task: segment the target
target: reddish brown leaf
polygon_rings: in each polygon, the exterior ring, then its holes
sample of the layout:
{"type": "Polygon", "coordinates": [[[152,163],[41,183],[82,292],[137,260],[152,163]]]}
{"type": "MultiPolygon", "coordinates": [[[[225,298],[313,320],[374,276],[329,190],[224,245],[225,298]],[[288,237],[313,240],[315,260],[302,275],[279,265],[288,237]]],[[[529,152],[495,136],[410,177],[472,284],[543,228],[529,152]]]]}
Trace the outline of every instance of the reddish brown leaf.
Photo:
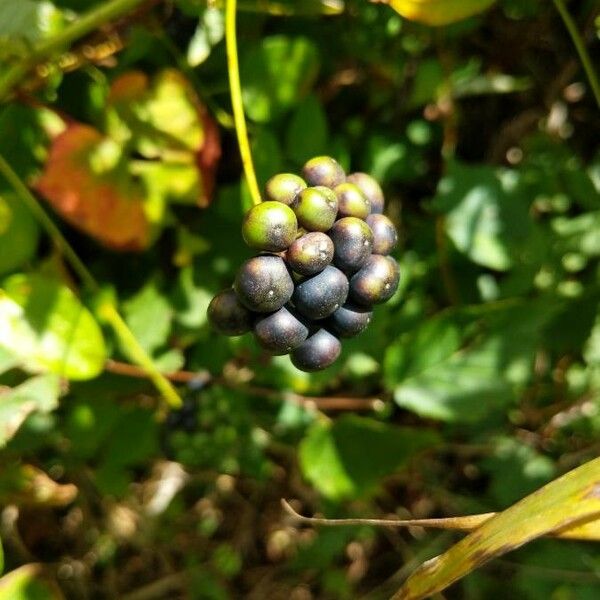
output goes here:
{"type": "Polygon", "coordinates": [[[101,172],[93,168],[91,157],[105,139],[97,130],[82,124],[70,124],[65,131],[54,139],[43,173],[37,183],[37,189],[63,218],[107,246],[119,250],[139,250],[147,247],[150,240],[150,226],[144,212],[142,192],[127,176],[118,177],[114,168],[101,172]]]}

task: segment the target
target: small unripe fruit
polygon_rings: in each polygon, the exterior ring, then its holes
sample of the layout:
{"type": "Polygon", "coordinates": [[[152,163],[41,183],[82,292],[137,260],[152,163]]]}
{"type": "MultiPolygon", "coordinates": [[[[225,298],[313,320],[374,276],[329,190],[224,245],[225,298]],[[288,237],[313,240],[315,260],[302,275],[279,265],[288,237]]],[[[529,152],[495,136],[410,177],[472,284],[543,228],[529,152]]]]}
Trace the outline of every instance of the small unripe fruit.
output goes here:
{"type": "Polygon", "coordinates": [[[289,206],[293,203],[298,193],[307,187],[306,182],[300,177],[294,174],[288,173],[281,173],[270,178],[267,182],[265,188],[265,193],[267,200],[280,202],[289,206]]]}
{"type": "Polygon", "coordinates": [[[371,205],[371,214],[379,214],[383,212],[384,204],[384,197],[383,192],[378,182],[371,176],[365,173],[358,172],[352,174],[347,177],[347,181],[357,185],[369,200],[371,205]]]}
{"type": "Polygon", "coordinates": [[[387,301],[395,292],[398,286],[399,280],[399,268],[397,263],[391,256],[371,255],[364,266],[350,278],[350,296],[353,301],[363,306],[369,306],[387,301]]]}
{"type": "Polygon", "coordinates": [[[331,263],[334,253],[334,246],[332,240],[325,234],[321,232],[310,232],[295,240],[289,248],[286,254],[287,263],[295,272],[306,276],[313,275],[322,271],[325,267],[331,263]]]}
{"type": "Polygon", "coordinates": [[[306,279],[297,284],[293,296],[293,303],[298,311],[307,318],[317,320],[327,317],[344,304],[347,298],[349,286],[347,277],[338,269],[332,266],[327,266],[322,272],[306,279]]]}
{"type": "Polygon", "coordinates": [[[325,232],[329,230],[335,221],[338,209],[338,202],[336,194],[329,188],[321,186],[307,188],[301,191],[296,198],[293,208],[298,220],[298,223],[308,231],[316,231],[325,232]]]}
{"type": "Polygon", "coordinates": [[[328,156],[319,156],[311,159],[305,163],[302,172],[303,176],[310,186],[325,186],[333,189],[339,184],[344,182],[346,177],[343,169],[336,160],[328,156]]]}
{"type": "Polygon", "coordinates": [[[234,290],[230,288],[218,293],[210,302],[207,312],[208,319],[213,328],[223,335],[232,336],[239,336],[249,331],[252,326],[253,315],[246,307],[241,304],[234,290]]]}
{"type": "Polygon", "coordinates": [[[361,219],[365,219],[370,213],[371,207],[370,202],[360,188],[356,185],[350,182],[344,182],[336,187],[334,190],[338,198],[338,218],[349,217],[355,217],[361,219]]]}
{"type": "Polygon", "coordinates": [[[334,263],[337,267],[346,272],[353,272],[359,270],[365,263],[372,251],[373,241],[373,234],[366,222],[355,217],[346,217],[336,221],[329,234],[334,244],[334,263]]]}
{"type": "Polygon", "coordinates": [[[289,301],[294,290],[293,281],[283,260],[277,256],[264,255],[252,258],[243,263],[236,276],[234,284],[234,288],[241,303],[251,310],[259,313],[273,312],[279,309],[289,301]]]}
{"type": "Polygon", "coordinates": [[[280,202],[268,201],[259,204],[250,209],[245,215],[242,230],[242,234],[245,241],[251,248],[264,251],[277,252],[285,250],[295,239],[297,232],[297,219],[292,209],[280,202]]]}
{"type": "Polygon", "coordinates": [[[274,355],[282,355],[287,354],[305,341],[309,333],[307,326],[290,311],[286,307],[282,307],[277,311],[269,315],[260,317],[257,320],[254,327],[254,332],[256,339],[261,346],[270,353],[274,355]]]}
{"type": "Polygon", "coordinates": [[[339,337],[353,337],[366,329],[370,322],[373,314],[369,308],[362,307],[349,303],[347,303],[332,314],[327,321],[327,327],[335,334],[339,337]]]}
{"type": "Polygon", "coordinates": [[[398,240],[398,236],[396,228],[390,219],[384,215],[380,214],[371,214],[365,219],[373,233],[373,247],[372,252],[375,254],[386,255],[390,254],[397,244],[398,240]]]}
{"type": "Polygon", "coordinates": [[[320,329],[311,336],[290,354],[291,361],[298,369],[309,372],[322,370],[334,363],[340,355],[341,349],[341,343],[336,337],[324,329],[320,329]]]}

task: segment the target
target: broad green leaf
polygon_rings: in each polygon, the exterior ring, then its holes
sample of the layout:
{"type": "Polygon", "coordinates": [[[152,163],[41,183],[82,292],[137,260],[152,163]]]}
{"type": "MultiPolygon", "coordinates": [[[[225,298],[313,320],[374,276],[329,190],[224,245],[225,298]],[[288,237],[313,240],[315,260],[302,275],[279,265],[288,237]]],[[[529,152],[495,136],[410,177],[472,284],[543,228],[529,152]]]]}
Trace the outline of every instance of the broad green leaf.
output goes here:
{"type": "Polygon", "coordinates": [[[0,193],[0,275],[4,275],[22,266],[32,259],[36,253],[39,236],[39,229],[36,222],[28,208],[13,193],[0,193]]]}
{"type": "Polygon", "coordinates": [[[0,580],[0,600],[63,600],[64,597],[56,582],[51,579],[42,564],[31,563],[22,566],[4,575],[0,580]]]}
{"type": "Polygon", "coordinates": [[[265,37],[258,45],[243,54],[242,59],[241,74],[243,82],[243,99],[246,112],[251,119],[258,122],[267,122],[276,119],[293,107],[309,92],[317,76],[319,68],[319,57],[317,48],[309,39],[302,37],[289,37],[282,35],[265,37]]]}
{"type": "Polygon", "coordinates": [[[499,271],[509,270],[515,263],[521,261],[532,233],[533,224],[529,215],[529,199],[521,192],[519,177],[515,171],[505,170],[495,170],[486,166],[469,166],[454,162],[449,165],[447,175],[440,181],[436,197],[433,202],[433,206],[445,214],[445,226],[447,233],[459,251],[465,254],[475,263],[499,271]]]}
{"type": "Polygon", "coordinates": [[[516,549],[532,540],[559,530],[600,519],[600,458],[596,458],[560,477],[489,520],[442,555],[426,562],[413,573],[398,592],[394,595],[393,600],[420,600],[440,592],[465,575],[494,558],[516,549]]]}
{"type": "Polygon", "coordinates": [[[0,290],[0,347],[17,357],[21,366],[31,372],[51,372],[70,379],[91,379],[102,371],[107,354],[101,330],[89,311],[82,305],[70,289],[57,281],[43,275],[15,275],[8,278],[0,290]]]}
{"type": "Polygon", "coordinates": [[[52,2],[44,0],[3,0],[0,4],[0,45],[6,44],[10,40],[22,40],[25,44],[30,44],[55,33],[61,29],[65,22],[63,13],[55,7],[52,2]]]}
{"type": "Polygon", "coordinates": [[[58,406],[58,400],[60,392],[60,382],[57,375],[39,375],[28,380],[16,387],[0,392],[0,447],[4,446],[15,434],[29,415],[37,411],[44,412],[50,412],[58,406]]]}
{"type": "Polygon", "coordinates": [[[340,500],[363,496],[373,491],[382,478],[394,472],[420,451],[440,442],[434,431],[392,426],[369,419],[353,416],[344,416],[332,423],[315,423],[301,443],[299,451],[299,458],[302,471],[308,480],[326,497],[333,500],[340,500]]]}
{"type": "Polygon", "coordinates": [[[403,16],[408,19],[435,26],[446,25],[464,19],[482,12],[494,3],[495,0],[390,0],[390,5],[399,13],[403,16]]]}
{"type": "Polygon", "coordinates": [[[297,108],[292,116],[287,132],[286,143],[287,156],[300,165],[304,164],[307,160],[314,156],[325,154],[328,135],[328,127],[326,116],[319,100],[314,94],[310,94],[297,108]]]}

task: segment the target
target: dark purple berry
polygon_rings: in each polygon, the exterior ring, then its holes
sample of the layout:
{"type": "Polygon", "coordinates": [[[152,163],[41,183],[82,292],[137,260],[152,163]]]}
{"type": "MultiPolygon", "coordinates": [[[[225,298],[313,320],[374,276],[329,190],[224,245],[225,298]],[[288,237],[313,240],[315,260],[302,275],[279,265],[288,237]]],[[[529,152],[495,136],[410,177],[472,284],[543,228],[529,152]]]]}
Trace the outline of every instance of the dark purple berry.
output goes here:
{"type": "Polygon", "coordinates": [[[305,340],[299,347],[292,351],[290,355],[293,364],[300,370],[309,372],[322,370],[334,363],[340,355],[341,349],[341,343],[336,337],[324,329],[320,329],[305,340]]]}
{"type": "Polygon", "coordinates": [[[398,241],[398,236],[396,228],[390,219],[384,215],[380,214],[372,214],[367,217],[366,221],[373,233],[373,252],[374,254],[389,255],[396,246],[398,241]]]}
{"type": "Polygon", "coordinates": [[[325,186],[333,189],[334,188],[345,181],[346,177],[343,169],[336,160],[328,156],[319,156],[311,159],[305,164],[302,170],[302,175],[309,185],[314,186],[325,186]]]}
{"type": "Polygon", "coordinates": [[[260,203],[249,210],[245,215],[242,230],[242,234],[245,241],[251,248],[264,251],[277,252],[285,250],[295,239],[297,232],[297,219],[291,208],[279,202],[268,201],[260,203]]]}
{"type": "Polygon", "coordinates": [[[355,217],[361,219],[365,219],[370,213],[371,207],[370,202],[360,188],[355,184],[348,182],[344,182],[334,189],[338,199],[338,218],[349,217],[355,217]]]}
{"type": "Polygon", "coordinates": [[[321,186],[307,188],[301,191],[296,198],[293,207],[300,225],[309,231],[319,231],[324,232],[329,230],[335,221],[338,209],[338,202],[336,194],[329,188],[321,186]]]}
{"type": "Polygon", "coordinates": [[[249,259],[243,264],[235,277],[234,288],[240,301],[250,310],[262,313],[273,312],[279,309],[290,300],[294,289],[293,281],[283,260],[279,256],[263,255],[249,259]]]}
{"type": "Polygon", "coordinates": [[[359,270],[365,263],[368,257],[371,255],[373,243],[373,234],[366,222],[355,217],[344,217],[336,222],[329,233],[334,245],[334,264],[339,268],[346,272],[353,272],[359,270]]]}
{"type": "Polygon", "coordinates": [[[266,200],[280,202],[287,205],[291,205],[300,191],[308,186],[306,182],[300,177],[294,174],[288,173],[281,173],[270,178],[267,182],[265,188],[266,200]]]}
{"type": "Polygon", "coordinates": [[[363,306],[369,306],[387,301],[395,292],[398,286],[399,280],[399,268],[397,263],[391,256],[371,255],[367,260],[366,264],[356,273],[350,278],[350,296],[353,301],[363,306]]]}
{"type": "Polygon", "coordinates": [[[347,303],[334,312],[329,318],[327,322],[327,327],[336,335],[343,338],[356,336],[365,329],[366,329],[370,322],[373,314],[370,309],[347,303]]]}
{"type": "Polygon", "coordinates": [[[309,331],[306,325],[289,310],[284,306],[277,311],[269,315],[259,317],[256,322],[254,328],[254,333],[257,340],[260,345],[271,354],[278,355],[288,354],[292,350],[304,342],[308,336],[309,331]]]}
{"type": "Polygon", "coordinates": [[[327,266],[321,273],[305,279],[297,284],[293,296],[293,303],[298,311],[307,318],[316,320],[326,318],[346,302],[348,294],[348,279],[340,270],[332,266],[327,266]]]}
{"type": "Polygon", "coordinates": [[[241,304],[234,290],[230,288],[218,293],[211,301],[207,310],[208,319],[213,328],[224,335],[231,336],[239,336],[249,331],[252,326],[253,315],[246,307],[241,304]]]}
{"type": "Polygon", "coordinates": [[[358,172],[352,174],[347,177],[347,181],[357,185],[369,200],[371,207],[371,214],[378,214],[383,212],[384,204],[384,197],[383,192],[378,182],[371,176],[365,173],[358,172]]]}
{"type": "Polygon", "coordinates": [[[325,234],[321,232],[310,232],[295,240],[289,248],[286,254],[287,263],[295,272],[306,276],[313,275],[322,271],[325,267],[331,263],[334,253],[334,246],[332,240],[325,234]]]}

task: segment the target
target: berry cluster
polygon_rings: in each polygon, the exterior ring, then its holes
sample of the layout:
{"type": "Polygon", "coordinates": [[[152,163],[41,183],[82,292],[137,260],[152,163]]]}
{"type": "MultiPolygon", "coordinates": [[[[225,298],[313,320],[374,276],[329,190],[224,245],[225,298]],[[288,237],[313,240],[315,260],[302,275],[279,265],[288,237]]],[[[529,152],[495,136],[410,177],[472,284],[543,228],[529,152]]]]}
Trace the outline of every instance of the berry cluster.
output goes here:
{"type": "Polygon", "coordinates": [[[252,208],[245,216],[242,231],[245,243],[261,253],[243,263],[237,274],[233,287],[217,294],[208,307],[208,317],[214,328],[225,335],[240,335],[252,330],[260,346],[274,355],[289,354],[296,368],[306,371],[316,371],[326,368],[336,360],[342,350],[339,338],[356,336],[369,325],[374,305],[388,300],[397,289],[399,278],[398,264],[389,254],[397,244],[397,232],[392,222],[382,214],[384,202],[382,190],[373,178],[361,172],[346,176],[342,168],[333,158],[322,156],[310,160],[303,166],[302,177],[286,173],[275,175],[266,184],[266,201],[252,208]]]}

